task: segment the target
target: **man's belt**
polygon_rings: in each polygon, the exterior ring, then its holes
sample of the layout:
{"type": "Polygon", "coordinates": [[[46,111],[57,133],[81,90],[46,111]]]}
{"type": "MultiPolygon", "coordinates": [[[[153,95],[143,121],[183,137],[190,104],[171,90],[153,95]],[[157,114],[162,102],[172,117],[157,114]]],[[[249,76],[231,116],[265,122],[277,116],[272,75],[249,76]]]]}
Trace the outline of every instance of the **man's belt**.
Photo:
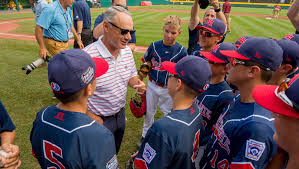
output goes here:
{"type": "Polygon", "coordinates": [[[67,43],[69,41],[62,41],[56,40],[52,38],[47,37],[43,37],[46,39],[49,39],[59,42],[67,43]]]}

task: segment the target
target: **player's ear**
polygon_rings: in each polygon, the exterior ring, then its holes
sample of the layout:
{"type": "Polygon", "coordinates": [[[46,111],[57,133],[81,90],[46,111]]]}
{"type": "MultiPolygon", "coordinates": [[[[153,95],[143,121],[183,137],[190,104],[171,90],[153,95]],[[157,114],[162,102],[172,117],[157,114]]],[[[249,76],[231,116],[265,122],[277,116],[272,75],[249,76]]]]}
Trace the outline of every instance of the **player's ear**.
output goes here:
{"type": "Polygon", "coordinates": [[[182,87],[183,83],[182,83],[181,79],[178,78],[177,81],[176,91],[178,91],[182,89],[182,87]]]}
{"type": "Polygon", "coordinates": [[[255,78],[261,74],[261,70],[260,67],[256,66],[251,66],[248,72],[248,77],[251,78],[255,78]]]}

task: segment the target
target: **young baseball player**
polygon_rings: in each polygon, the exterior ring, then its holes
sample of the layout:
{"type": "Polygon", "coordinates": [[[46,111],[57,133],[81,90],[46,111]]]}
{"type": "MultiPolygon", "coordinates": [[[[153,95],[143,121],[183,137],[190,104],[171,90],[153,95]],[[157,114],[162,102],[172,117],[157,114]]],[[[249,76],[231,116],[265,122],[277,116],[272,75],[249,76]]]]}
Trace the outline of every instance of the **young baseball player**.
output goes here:
{"type": "Polygon", "coordinates": [[[287,81],[291,80],[287,77],[296,71],[299,63],[299,46],[296,42],[292,41],[284,40],[277,40],[278,45],[282,48],[283,52],[283,60],[281,65],[274,73],[271,79],[268,83],[268,84],[277,85],[281,84],[283,81],[287,81]]]}
{"type": "Polygon", "coordinates": [[[199,30],[199,42],[201,49],[199,50],[194,51],[193,54],[194,55],[202,57],[204,57],[200,55],[200,51],[210,52],[214,47],[216,45],[222,40],[225,32],[225,25],[221,20],[217,19],[210,19],[201,26],[197,26],[196,29],[199,30]]]}
{"type": "Polygon", "coordinates": [[[220,53],[231,58],[231,62],[229,66],[227,81],[238,87],[240,94],[235,97],[232,103],[226,107],[214,126],[214,131],[208,143],[204,154],[200,164],[201,169],[222,168],[228,168],[235,169],[246,168],[250,169],[259,168],[265,168],[277,150],[277,146],[273,139],[274,130],[273,121],[269,111],[256,104],[252,96],[252,92],[255,86],[265,84],[271,78],[272,74],[280,65],[282,61],[282,56],[283,52],[279,45],[272,39],[260,38],[250,38],[241,46],[236,51],[232,50],[220,51],[220,53]]]}
{"type": "Polygon", "coordinates": [[[39,162],[42,169],[53,168],[67,169],[80,168],[98,169],[107,168],[117,168],[117,159],[115,149],[113,134],[106,128],[98,123],[89,116],[87,112],[87,100],[93,93],[96,87],[96,78],[104,74],[108,69],[108,65],[105,60],[98,58],[93,59],[86,53],[79,49],[70,49],[59,53],[52,58],[48,65],[48,80],[54,94],[60,102],[56,105],[45,107],[38,113],[34,122],[30,138],[32,146],[32,151],[39,162]]]}
{"type": "Polygon", "coordinates": [[[200,135],[203,130],[203,122],[197,105],[193,101],[195,97],[206,89],[209,83],[211,76],[211,71],[207,61],[197,56],[188,56],[176,63],[167,61],[163,62],[163,67],[168,73],[168,92],[172,99],[173,103],[172,111],[167,116],[156,121],[149,130],[134,161],[135,166],[140,169],[164,169],[168,168],[175,169],[194,169],[195,165],[194,162],[198,153],[198,145],[200,145],[201,139],[200,135]]]}
{"type": "Polygon", "coordinates": [[[274,125],[276,130],[273,137],[276,143],[289,153],[289,159],[286,169],[293,169],[298,168],[299,164],[298,158],[299,156],[298,152],[299,152],[298,140],[299,134],[298,130],[299,126],[299,100],[298,96],[299,84],[299,77],[298,75],[291,79],[291,80],[288,84],[284,81],[283,83],[278,86],[270,85],[260,85],[254,88],[253,93],[254,98],[258,104],[272,112],[271,114],[275,118],[274,125]]]}
{"type": "MultiPolygon", "coordinates": [[[[234,96],[230,87],[225,80],[225,76],[228,70],[227,64],[229,63],[228,57],[225,56],[220,53],[220,50],[236,50],[236,48],[233,44],[229,43],[222,43],[217,45],[209,52],[205,52],[201,51],[200,54],[205,57],[208,61],[211,68],[212,73],[212,77],[209,86],[207,90],[196,97],[195,102],[198,106],[200,112],[202,116],[204,125],[205,133],[202,134],[204,138],[203,143],[206,144],[212,133],[212,128],[219,116],[222,112],[224,107],[229,104],[232,100],[234,96]]],[[[200,154],[203,155],[204,146],[199,149],[201,149],[200,154]]]]}
{"type": "Polygon", "coordinates": [[[187,51],[183,46],[176,42],[176,38],[180,35],[181,31],[181,19],[177,16],[168,16],[165,21],[163,28],[164,37],[163,40],[156,41],[152,43],[147,50],[143,58],[144,63],[150,61],[152,64],[152,68],[149,74],[149,79],[147,85],[146,100],[147,108],[146,115],[144,119],[144,124],[142,134],[142,138],[145,137],[148,130],[154,122],[154,116],[156,112],[158,104],[165,117],[171,111],[172,105],[171,97],[169,95],[167,91],[168,72],[162,69],[162,62],[166,61],[177,62],[185,56],[187,55],[187,51]]]}

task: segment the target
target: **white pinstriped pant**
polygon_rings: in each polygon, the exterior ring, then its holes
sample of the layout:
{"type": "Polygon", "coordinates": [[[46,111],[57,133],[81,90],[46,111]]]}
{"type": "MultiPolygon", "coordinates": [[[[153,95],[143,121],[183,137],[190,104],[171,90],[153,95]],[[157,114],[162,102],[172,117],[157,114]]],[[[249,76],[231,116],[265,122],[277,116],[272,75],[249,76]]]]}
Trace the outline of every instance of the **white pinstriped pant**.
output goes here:
{"type": "Polygon", "coordinates": [[[159,105],[161,111],[163,112],[164,116],[166,116],[169,112],[170,114],[173,105],[172,100],[169,94],[168,95],[168,91],[167,87],[163,87],[157,86],[157,85],[150,81],[148,81],[147,86],[146,99],[147,107],[147,111],[144,120],[144,124],[142,133],[142,137],[145,137],[148,130],[152,125],[154,122],[154,116],[157,110],[157,106],[159,105]]]}

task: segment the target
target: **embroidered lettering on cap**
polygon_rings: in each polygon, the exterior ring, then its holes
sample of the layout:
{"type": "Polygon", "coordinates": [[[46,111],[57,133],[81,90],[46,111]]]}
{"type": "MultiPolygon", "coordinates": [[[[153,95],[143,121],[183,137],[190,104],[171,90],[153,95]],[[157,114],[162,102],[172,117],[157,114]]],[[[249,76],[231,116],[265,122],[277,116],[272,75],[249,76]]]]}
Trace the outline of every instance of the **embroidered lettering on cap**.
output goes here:
{"type": "Polygon", "coordinates": [[[152,161],[156,154],[156,151],[147,143],[146,143],[144,148],[142,157],[143,157],[148,164],[152,161]]]}
{"type": "Polygon", "coordinates": [[[259,59],[262,57],[257,53],[256,53],[254,57],[258,58],[259,59]]]}
{"type": "Polygon", "coordinates": [[[265,143],[250,139],[248,141],[247,139],[246,148],[245,157],[252,160],[257,161],[259,160],[263,153],[265,149],[265,143]]]}
{"type": "Polygon", "coordinates": [[[89,67],[86,72],[83,73],[81,77],[81,80],[86,84],[90,83],[91,79],[92,80],[94,76],[94,69],[90,67],[89,67]]]}

